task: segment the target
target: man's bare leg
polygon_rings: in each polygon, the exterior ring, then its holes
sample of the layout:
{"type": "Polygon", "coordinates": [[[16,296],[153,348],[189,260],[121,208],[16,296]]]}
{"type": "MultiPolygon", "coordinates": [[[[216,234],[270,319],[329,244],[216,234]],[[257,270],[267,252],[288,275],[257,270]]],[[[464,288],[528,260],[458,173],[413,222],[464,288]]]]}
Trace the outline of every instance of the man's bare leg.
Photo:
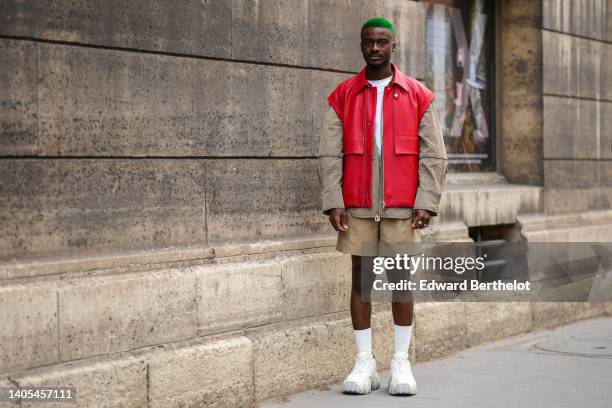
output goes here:
{"type": "Polygon", "coordinates": [[[371,312],[372,310],[370,298],[373,282],[375,278],[372,268],[373,257],[363,257],[352,255],[352,287],[350,305],[352,322],[354,330],[362,330],[370,328],[371,322],[371,312]],[[362,262],[365,267],[362,269],[362,262]]]}
{"type": "Polygon", "coordinates": [[[352,279],[351,302],[351,314],[357,350],[357,356],[354,368],[343,383],[344,391],[349,393],[366,394],[380,386],[380,380],[376,368],[376,364],[372,352],[372,334],[370,325],[371,319],[371,302],[370,297],[374,275],[371,266],[372,258],[363,258],[359,256],[352,256],[352,279]]]}

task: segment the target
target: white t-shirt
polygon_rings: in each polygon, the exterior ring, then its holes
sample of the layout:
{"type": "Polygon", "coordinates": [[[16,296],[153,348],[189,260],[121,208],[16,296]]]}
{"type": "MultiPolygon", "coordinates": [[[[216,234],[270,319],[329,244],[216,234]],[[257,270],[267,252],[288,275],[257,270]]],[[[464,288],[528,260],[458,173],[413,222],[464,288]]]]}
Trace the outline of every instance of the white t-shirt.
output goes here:
{"type": "Polygon", "coordinates": [[[375,143],[377,148],[377,152],[380,154],[382,138],[383,130],[383,104],[384,90],[387,85],[392,81],[393,75],[388,77],[380,80],[367,80],[371,85],[377,88],[377,99],[375,119],[375,128],[374,126],[375,134],[375,143]]]}

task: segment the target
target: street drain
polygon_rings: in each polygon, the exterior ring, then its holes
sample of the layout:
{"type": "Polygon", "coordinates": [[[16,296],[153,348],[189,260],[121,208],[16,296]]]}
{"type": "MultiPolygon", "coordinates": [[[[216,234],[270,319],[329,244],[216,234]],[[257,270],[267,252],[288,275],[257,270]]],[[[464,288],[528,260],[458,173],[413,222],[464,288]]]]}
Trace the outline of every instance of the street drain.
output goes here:
{"type": "Polygon", "coordinates": [[[572,337],[571,338],[561,339],[552,339],[539,342],[533,345],[535,349],[551,353],[575,356],[593,358],[612,359],[612,340],[608,339],[599,339],[572,337]]]}

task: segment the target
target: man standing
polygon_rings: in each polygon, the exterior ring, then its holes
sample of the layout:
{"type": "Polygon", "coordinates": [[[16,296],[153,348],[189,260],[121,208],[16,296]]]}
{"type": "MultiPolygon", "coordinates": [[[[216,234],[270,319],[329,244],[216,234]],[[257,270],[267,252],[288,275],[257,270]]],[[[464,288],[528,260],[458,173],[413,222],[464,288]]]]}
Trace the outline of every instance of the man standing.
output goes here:
{"type": "MultiPolygon", "coordinates": [[[[366,394],[380,386],[372,349],[370,293],[374,276],[371,268],[362,265],[371,265],[372,257],[382,255],[381,248],[387,244],[421,241],[418,230],[427,227],[431,217],[436,215],[447,170],[447,159],[441,128],[433,100],[435,96],[423,84],[401,72],[390,60],[396,46],[394,25],[384,18],[372,18],[361,27],[361,51],[366,63],[360,73],[342,82],[328,98],[329,106],[325,116],[319,151],[319,172],[321,180],[323,210],[338,233],[337,251],[352,255],[352,273],[351,314],[357,351],[355,367],[343,383],[346,393],[366,394]]],[[[392,299],[395,353],[390,365],[391,369],[389,392],[395,395],[413,395],[417,389],[408,358],[408,351],[412,335],[413,300],[400,300],[401,293],[394,292],[392,299]]]]}

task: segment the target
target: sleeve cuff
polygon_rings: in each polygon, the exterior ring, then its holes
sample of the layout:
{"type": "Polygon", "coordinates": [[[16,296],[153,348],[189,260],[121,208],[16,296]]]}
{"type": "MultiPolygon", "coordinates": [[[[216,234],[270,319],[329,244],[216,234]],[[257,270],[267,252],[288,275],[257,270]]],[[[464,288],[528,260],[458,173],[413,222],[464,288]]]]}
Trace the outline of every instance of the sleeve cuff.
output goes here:
{"type": "Polygon", "coordinates": [[[439,203],[442,195],[429,191],[420,189],[417,192],[415,202],[413,208],[416,209],[421,209],[428,210],[433,213],[432,216],[437,216],[439,209],[439,203]]]}
{"type": "Polygon", "coordinates": [[[344,203],[342,193],[341,191],[334,191],[336,192],[331,192],[323,195],[322,199],[322,203],[323,213],[328,216],[330,211],[335,208],[344,208],[344,203]]]}

